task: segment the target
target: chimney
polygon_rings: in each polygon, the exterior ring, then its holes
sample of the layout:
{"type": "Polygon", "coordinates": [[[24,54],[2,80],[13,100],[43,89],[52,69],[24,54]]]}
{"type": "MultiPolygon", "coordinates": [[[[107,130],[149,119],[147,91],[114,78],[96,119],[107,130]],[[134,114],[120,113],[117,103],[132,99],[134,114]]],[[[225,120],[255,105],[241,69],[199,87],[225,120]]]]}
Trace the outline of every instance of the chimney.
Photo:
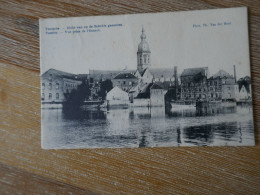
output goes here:
{"type": "Polygon", "coordinates": [[[174,76],[175,82],[175,86],[179,85],[178,84],[177,71],[177,66],[174,66],[174,76]]]}
{"type": "Polygon", "coordinates": [[[177,70],[177,66],[174,66],[174,71],[175,85],[175,90],[176,100],[177,100],[178,86],[178,81],[177,70]]]}
{"type": "Polygon", "coordinates": [[[236,69],[235,65],[233,65],[234,69],[234,74],[235,84],[236,82],[236,69]]]}

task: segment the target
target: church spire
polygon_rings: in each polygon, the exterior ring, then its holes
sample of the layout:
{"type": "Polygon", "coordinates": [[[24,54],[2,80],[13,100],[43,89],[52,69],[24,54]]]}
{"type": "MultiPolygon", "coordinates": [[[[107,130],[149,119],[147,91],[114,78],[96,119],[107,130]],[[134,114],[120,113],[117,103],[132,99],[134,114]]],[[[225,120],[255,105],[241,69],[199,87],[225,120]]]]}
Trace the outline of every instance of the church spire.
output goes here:
{"type": "Polygon", "coordinates": [[[138,46],[137,57],[137,68],[140,73],[141,73],[147,68],[151,66],[150,60],[150,56],[151,52],[150,51],[148,42],[146,40],[146,36],[145,31],[143,25],[142,28],[142,32],[140,37],[141,39],[141,41],[138,46]]]}
{"type": "Polygon", "coordinates": [[[141,37],[140,37],[142,41],[146,39],[145,31],[143,25],[142,27],[142,32],[141,37]]]}

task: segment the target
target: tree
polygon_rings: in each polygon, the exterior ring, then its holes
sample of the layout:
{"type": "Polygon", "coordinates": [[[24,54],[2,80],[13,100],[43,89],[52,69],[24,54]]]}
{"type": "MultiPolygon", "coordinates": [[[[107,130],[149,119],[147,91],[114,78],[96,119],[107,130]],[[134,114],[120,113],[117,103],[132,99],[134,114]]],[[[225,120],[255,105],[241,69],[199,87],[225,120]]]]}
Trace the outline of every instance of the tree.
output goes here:
{"type": "Polygon", "coordinates": [[[239,86],[239,91],[241,89],[243,85],[244,85],[247,91],[250,92],[250,90],[249,86],[251,83],[251,78],[248,76],[247,76],[243,78],[240,78],[237,82],[239,86]]]}
{"type": "Polygon", "coordinates": [[[107,79],[107,80],[101,82],[100,89],[99,94],[98,92],[99,97],[102,97],[102,100],[105,100],[107,92],[108,92],[113,88],[113,84],[111,80],[107,79]]]}
{"type": "Polygon", "coordinates": [[[89,98],[91,92],[90,89],[89,85],[87,81],[83,81],[77,88],[78,89],[74,89],[70,92],[64,94],[65,98],[64,106],[73,106],[74,108],[78,108],[83,104],[84,100],[89,98]]]}

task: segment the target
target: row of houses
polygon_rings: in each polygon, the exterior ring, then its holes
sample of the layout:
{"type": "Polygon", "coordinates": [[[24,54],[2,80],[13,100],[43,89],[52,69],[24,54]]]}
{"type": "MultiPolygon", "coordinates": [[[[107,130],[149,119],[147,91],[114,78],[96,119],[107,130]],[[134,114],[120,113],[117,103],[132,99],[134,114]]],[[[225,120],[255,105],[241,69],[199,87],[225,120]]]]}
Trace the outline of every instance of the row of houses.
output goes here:
{"type": "Polygon", "coordinates": [[[111,105],[122,104],[132,104],[135,106],[165,106],[165,95],[168,94],[168,99],[192,103],[198,100],[215,101],[246,101],[251,99],[251,87],[250,78],[244,78],[240,81],[236,81],[235,65],[234,68],[234,75],[231,75],[222,69],[210,77],[208,67],[192,68],[184,69],[181,75],[177,75],[177,67],[171,68],[158,68],[156,69],[151,67],[151,52],[146,37],[144,29],[142,29],[141,40],[138,46],[137,55],[137,66],[136,70],[111,71],[112,70],[89,70],[89,74],[72,74],[57,70],[51,69],[42,74],[42,103],[62,103],[65,99],[65,94],[71,93],[71,91],[76,89],[85,80],[89,85],[91,93],[89,97],[89,101],[99,99],[99,93],[102,81],[111,80],[113,86],[112,90],[107,91],[106,102],[111,105]]]}
{"type": "Polygon", "coordinates": [[[180,76],[181,84],[181,101],[189,101],[193,102],[198,100],[215,101],[242,101],[251,100],[252,96],[251,95],[251,84],[249,76],[246,83],[242,84],[236,81],[236,77],[235,66],[234,67],[234,75],[230,75],[230,74],[223,70],[219,70],[215,75],[209,76],[207,67],[197,68],[193,68],[185,69],[180,76]]]}
{"type": "MultiPolygon", "coordinates": [[[[123,71],[113,75],[112,79],[106,75],[106,79],[111,79],[115,90],[108,92],[108,100],[119,99],[116,95],[117,92],[120,97],[124,93],[124,100],[139,106],[146,105],[152,105],[153,99],[157,99],[160,104],[164,104],[162,94],[165,95],[168,90],[173,87],[179,88],[175,95],[180,101],[195,101],[199,99],[211,101],[226,101],[230,100],[241,101],[251,100],[251,87],[250,78],[246,77],[236,81],[234,76],[222,70],[211,76],[209,76],[207,67],[200,68],[192,68],[184,70],[178,78],[177,73],[177,69],[170,71],[172,75],[166,78],[163,74],[159,78],[154,76],[152,72],[147,68],[142,73],[136,72],[123,71]],[[123,92],[119,92],[120,89],[123,92]]],[[[42,74],[42,102],[48,103],[49,102],[59,103],[63,102],[65,98],[64,94],[69,93],[74,89],[76,89],[81,84],[83,80],[88,80],[90,84],[92,95],[97,97],[100,89],[100,84],[90,75],[79,75],[71,74],[53,69],[51,69],[42,74]]],[[[154,105],[159,105],[159,103],[154,103],[154,105]]]]}

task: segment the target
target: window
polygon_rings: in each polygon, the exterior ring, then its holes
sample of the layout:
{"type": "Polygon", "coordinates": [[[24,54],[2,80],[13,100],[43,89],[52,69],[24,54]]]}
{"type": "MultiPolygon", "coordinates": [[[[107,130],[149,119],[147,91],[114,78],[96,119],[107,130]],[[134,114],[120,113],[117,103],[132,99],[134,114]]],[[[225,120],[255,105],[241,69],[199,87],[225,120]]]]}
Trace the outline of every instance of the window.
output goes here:
{"type": "Polygon", "coordinates": [[[42,89],[45,89],[45,83],[42,83],[42,89]]]}
{"type": "Polygon", "coordinates": [[[56,89],[59,89],[59,83],[56,83],[56,89]]]}
{"type": "Polygon", "coordinates": [[[49,100],[52,100],[52,93],[49,93],[49,100]]]}
{"type": "Polygon", "coordinates": [[[126,82],[124,80],[123,82],[124,86],[126,82]]]}
{"type": "Polygon", "coordinates": [[[56,93],[56,98],[58,101],[59,97],[59,93],[56,93]]]}
{"type": "Polygon", "coordinates": [[[52,74],[49,75],[49,79],[51,82],[52,78],[52,74]]]}
{"type": "Polygon", "coordinates": [[[51,91],[52,87],[52,83],[49,83],[49,88],[51,91]]]}
{"type": "Polygon", "coordinates": [[[45,94],[43,92],[42,94],[42,100],[46,99],[45,98],[45,94]]]}
{"type": "Polygon", "coordinates": [[[143,55],[144,61],[145,64],[147,60],[147,55],[143,55]]]}

